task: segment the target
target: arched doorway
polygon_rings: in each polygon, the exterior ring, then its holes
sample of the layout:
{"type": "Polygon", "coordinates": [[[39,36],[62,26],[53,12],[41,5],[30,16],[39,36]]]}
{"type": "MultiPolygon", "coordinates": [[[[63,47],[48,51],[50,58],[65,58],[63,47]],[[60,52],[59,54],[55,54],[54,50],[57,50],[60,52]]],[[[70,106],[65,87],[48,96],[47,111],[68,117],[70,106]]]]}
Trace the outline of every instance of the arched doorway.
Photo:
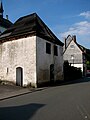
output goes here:
{"type": "Polygon", "coordinates": [[[23,68],[19,67],[17,67],[16,70],[16,85],[21,86],[23,85],[23,68]]]}

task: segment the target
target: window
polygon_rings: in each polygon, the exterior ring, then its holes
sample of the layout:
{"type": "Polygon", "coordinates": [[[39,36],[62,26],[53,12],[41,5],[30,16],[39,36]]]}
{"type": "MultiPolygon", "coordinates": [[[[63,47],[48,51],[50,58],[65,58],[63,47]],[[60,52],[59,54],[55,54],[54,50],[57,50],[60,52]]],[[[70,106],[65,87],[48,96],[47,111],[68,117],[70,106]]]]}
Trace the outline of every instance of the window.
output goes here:
{"type": "Polygon", "coordinates": [[[58,47],[56,46],[54,46],[54,55],[58,56],[58,47]]]}
{"type": "Polygon", "coordinates": [[[71,48],[74,49],[74,45],[70,45],[71,48]]]}
{"type": "Polygon", "coordinates": [[[50,43],[46,43],[46,52],[47,54],[51,54],[51,44],[50,43]]]}

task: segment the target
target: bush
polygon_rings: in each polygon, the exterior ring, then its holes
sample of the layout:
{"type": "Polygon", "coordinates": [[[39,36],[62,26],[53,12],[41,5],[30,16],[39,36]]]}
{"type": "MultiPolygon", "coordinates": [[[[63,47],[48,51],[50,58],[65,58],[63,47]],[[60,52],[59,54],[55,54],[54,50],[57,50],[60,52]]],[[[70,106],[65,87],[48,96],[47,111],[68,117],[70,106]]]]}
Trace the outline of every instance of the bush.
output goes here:
{"type": "Polygon", "coordinates": [[[74,66],[69,65],[68,61],[65,61],[64,64],[64,79],[70,81],[68,80],[73,80],[78,79],[82,77],[82,73],[80,68],[72,67],[74,66]]]}

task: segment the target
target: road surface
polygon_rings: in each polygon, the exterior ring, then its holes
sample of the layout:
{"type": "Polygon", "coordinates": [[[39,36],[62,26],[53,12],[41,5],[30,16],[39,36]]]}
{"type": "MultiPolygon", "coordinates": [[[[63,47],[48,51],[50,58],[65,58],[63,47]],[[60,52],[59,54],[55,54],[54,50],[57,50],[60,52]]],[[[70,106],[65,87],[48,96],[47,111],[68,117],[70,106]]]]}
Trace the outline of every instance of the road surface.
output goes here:
{"type": "Polygon", "coordinates": [[[77,82],[75,83],[66,85],[49,87],[42,90],[23,95],[0,101],[0,120],[90,120],[90,82],[89,80],[90,78],[87,78],[83,80],[77,83],[77,82]],[[86,79],[86,83],[85,81],[86,79]]]}

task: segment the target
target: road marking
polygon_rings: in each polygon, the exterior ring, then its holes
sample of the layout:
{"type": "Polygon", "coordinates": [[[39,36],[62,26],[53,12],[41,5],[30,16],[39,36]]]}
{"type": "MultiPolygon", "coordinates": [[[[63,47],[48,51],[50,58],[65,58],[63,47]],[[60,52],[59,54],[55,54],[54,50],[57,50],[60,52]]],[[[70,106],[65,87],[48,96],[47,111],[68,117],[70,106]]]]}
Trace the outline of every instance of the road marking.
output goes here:
{"type": "Polygon", "coordinates": [[[90,120],[90,115],[89,114],[83,105],[77,105],[77,108],[80,114],[84,120],[90,120]]]}

